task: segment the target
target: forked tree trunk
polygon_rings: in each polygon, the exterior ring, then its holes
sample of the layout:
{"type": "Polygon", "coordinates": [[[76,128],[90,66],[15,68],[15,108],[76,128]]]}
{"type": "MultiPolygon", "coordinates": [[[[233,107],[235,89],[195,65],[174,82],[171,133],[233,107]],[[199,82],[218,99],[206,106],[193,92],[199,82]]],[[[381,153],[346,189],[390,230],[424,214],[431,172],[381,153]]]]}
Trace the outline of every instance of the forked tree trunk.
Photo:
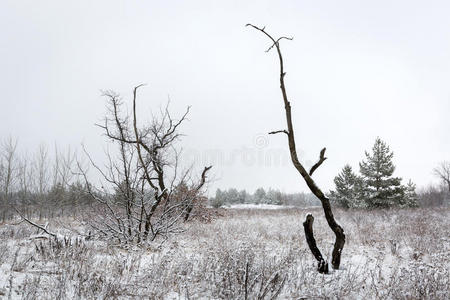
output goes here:
{"type": "MultiPolygon", "coordinates": [[[[272,41],[272,45],[268,48],[267,52],[274,48],[277,50],[280,67],[280,87],[282,94],[285,111],[287,130],[279,130],[270,132],[269,134],[275,134],[282,133],[287,135],[291,159],[294,166],[303,178],[310,190],[321,202],[324,212],[326,220],[329,226],[335,234],[336,238],[332,255],[332,267],[338,270],[340,263],[342,250],[345,243],[345,236],[343,228],[337,224],[334,218],[329,200],[316,184],[311,176],[314,172],[326,159],[324,156],[326,148],[321,150],[318,162],[311,168],[309,174],[300,162],[297,155],[294,131],[292,123],[291,105],[288,99],[284,81],[285,74],[282,55],[279,43],[282,39],[292,40],[292,38],[282,37],[275,39],[265,31],[265,28],[260,28],[251,24],[246,25],[250,26],[266,35],[272,41]]],[[[319,263],[318,268],[319,272],[324,273],[328,273],[328,266],[321,254],[316,244],[313,234],[312,226],[314,218],[309,214],[303,224],[308,245],[311,251],[319,263]]]]}
{"type": "Polygon", "coordinates": [[[313,231],[312,227],[314,219],[312,215],[308,214],[306,218],[306,220],[303,224],[307,242],[309,247],[310,248],[312,253],[318,262],[318,272],[327,274],[329,270],[328,269],[328,263],[324,260],[322,255],[320,251],[317,246],[313,233],[313,231]]]}

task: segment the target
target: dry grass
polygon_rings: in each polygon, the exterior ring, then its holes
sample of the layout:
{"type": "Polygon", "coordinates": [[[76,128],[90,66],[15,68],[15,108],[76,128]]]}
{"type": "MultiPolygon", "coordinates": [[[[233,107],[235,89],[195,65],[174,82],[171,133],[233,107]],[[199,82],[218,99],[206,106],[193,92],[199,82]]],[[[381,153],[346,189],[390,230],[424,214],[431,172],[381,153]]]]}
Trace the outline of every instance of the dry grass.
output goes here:
{"type": "MultiPolygon", "coordinates": [[[[304,239],[302,223],[307,213],[306,209],[276,210],[229,210],[210,224],[192,222],[186,232],[167,241],[159,248],[153,245],[145,249],[126,249],[109,245],[103,241],[86,241],[78,238],[52,240],[46,239],[28,239],[37,231],[23,224],[17,226],[5,225],[0,226],[0,297],[31,299],[41,298],[49,299],[140,298],[165,299],[245,299],[269,299],[273,298],[288,299],[445,299],[449,296],[450,238],[450,209],[391,210],[387,211],[337,211],[335,215],[346,231],[347,240],[342,259],[342,269],[327,275],[317,274],[315,264],[304,239]]],[[[326,255],[332,250],[333,236],[319,209],[308,210],[316,217],[314,228],[320,249],[326,255]]],[[[68,227],[77,225],[68,218],[58,222],[68,227]]]]}

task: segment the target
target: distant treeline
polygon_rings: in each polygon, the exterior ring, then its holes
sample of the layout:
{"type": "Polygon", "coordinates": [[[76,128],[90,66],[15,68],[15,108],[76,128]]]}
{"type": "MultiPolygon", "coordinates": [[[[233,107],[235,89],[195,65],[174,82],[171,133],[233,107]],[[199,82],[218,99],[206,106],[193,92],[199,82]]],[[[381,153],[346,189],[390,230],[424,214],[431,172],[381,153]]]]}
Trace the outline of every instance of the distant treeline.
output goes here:
{"type": "MultiPolygon", "coordinates": [[[[268,204],[286,206],[308,207],[309,206],[320,206],[320,201],[311,193],[284,193],[278,190],[269,188],[267,191],[263,188],[258,188],[253,194],[243,190],[238,191],[236,188],[230,188],[226,190],[217,189],[214,197],[210,197],[208,200],[210,205],[216,208],[229,205],[238,204],[268,204]]],[[[430,185],[427,187],[418,189],[417,194],[417,202],[419,207],[434,207],[450,205],[450,195],[445,186],[441,185],[436,186],[430,185]]],[[[332,206],[340,206],[340,204],[332,200],[332,206]]]]}
{"type": "Polygon", "coordinates": [[[59,216],[74,215],[76,211],[92,203],[92,198],[86,194],[86,183],[76,175],[76,168],[77,160],[76,153],[69,148],[62,151],[55,146],[53,153],[42,143],[36,151],[19,151],[17,139],[9,138],[0,141],[0,222],[17,217],[17,210],[29,217],[45,218],[59,216]]]}
{"type": "Polygon", "coordinates": [[[267,191],[263,188],[259,188],[252,194],[243,189],[239,191],[233,187],[226,190],[217,189],[214,197],[209,198],[209,204],[212,206],[217,208],[223,206],[235,204],[266,204],[290,206],[297,206],[301,207],[310,206],[316,206],[320,205],[320,201],[311,193],[299,193],[287,194],[275,189],[268,189],[267,191]]]}

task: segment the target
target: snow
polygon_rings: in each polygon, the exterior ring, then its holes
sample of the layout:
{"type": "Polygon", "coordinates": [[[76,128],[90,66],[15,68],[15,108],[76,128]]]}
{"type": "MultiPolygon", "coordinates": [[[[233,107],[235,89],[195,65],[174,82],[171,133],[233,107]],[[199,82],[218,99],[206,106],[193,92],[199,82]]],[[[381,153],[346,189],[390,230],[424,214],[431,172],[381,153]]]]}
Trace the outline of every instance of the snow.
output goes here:
{"type": "Polygon", "coordinates": [[[277,209],[290,208],[290,207],[278,205],[266,204],[232,204],[234,205],[225,206],[225,208],[236,209],[271,209],[269,210],[277,209]]]}
{"type": "MultiPolygon", "coordinates": [[[[268,295],[281,286],[279,299],[318,298],[375,299],[409,298],[416,299],[446,299],[450,293],[450,208],[407,210],[372,211],[335,211],[336,218],[347,234],[340,270],[331,270],[329,275],[319,274],[316,270],[316,263],[307,246],[302,227],[307,211],[302,209],[238,209],[234,211],[226,210],[224,215],[209,223],[189,222],[185,233],[172,237],[158,248],[159,242],[143,247],[118,247],[99,240],[83,241],[68,247],[53,242],[49,239],[36,238],[36,229],[22,223],[16,226],[6,224],[0,225],[0,298],[90,299],[105,298],[210,299],[242,299],[245,275],[248,268],[248,281],[255,285],[248,286],[249,299],[257,298],[260,289],[269,286],[268,295]],[[270,279],[277,278],[271,286],[270,279]]],[[[314,231],[318,246],[324,256],[330,258],[334,238],[320,210],[315,210],[314,231]]],[[[82,230],[82,225],[72,220],[49,220],[50,228],[59,235],[67,234],[65,227],[72,227],[82,230]],[[65,224],[61,228],[54,226],[58,223],[65,224]]]]}
{"type": "Polygon", "coordinates": [[[288,209],[297,208],[294,206],[287,206],[268,204],[231,204],[233,205],[224,206],[224,208],[231,209],[260,209],[273,210],[284,209],[288,209]]]}

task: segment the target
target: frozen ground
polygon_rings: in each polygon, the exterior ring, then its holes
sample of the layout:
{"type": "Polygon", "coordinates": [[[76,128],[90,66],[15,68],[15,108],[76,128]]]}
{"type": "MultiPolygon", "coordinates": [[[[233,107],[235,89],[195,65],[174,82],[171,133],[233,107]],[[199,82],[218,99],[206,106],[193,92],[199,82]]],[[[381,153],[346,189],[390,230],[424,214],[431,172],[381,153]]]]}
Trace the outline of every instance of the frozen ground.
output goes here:
{"type": "Polygon", "coordinates": [[[226,206],[223,208],[234,209],[271,209],[269,210],[276,209],[290,209],[295,207],[291,206],[285,206],[269,204],[234,204],[226,206]]]}
{"type": "MultiPolygon", "coordinates": [[[[173,237],[158,248],[156,244],[143,249],[112,246],[102,241],[86,241],[78,238],[56,240],[36,237],[36,229],[23,224],[18,225],[0,224],[0,299],[102,299],[106,298],[195,299],[244,299],[246,293],[249,299],[269,299],[279,292],[278,299],[448,299],[450,292],[450,209],[432,209],[377,211],[337,211],[335,215],[346,231],[347,239],[342,258],[342,268],[329,275],[321,275],[316,272],[314,260],[307,247],[304,237],[302,223],[308,211],[315,216],[314,228],[319,246],[323,253],[330,253],[333,241],[333,234],[327,226],[319,209],[256,210],[244,209],[231,209],[223,210],[220,217],[210,223],[192,222],[183,234],[173,237]]],[[[83,228],[72,219],[49,220],[51,230],[76,235],[66,228],[83,228]]]]}

